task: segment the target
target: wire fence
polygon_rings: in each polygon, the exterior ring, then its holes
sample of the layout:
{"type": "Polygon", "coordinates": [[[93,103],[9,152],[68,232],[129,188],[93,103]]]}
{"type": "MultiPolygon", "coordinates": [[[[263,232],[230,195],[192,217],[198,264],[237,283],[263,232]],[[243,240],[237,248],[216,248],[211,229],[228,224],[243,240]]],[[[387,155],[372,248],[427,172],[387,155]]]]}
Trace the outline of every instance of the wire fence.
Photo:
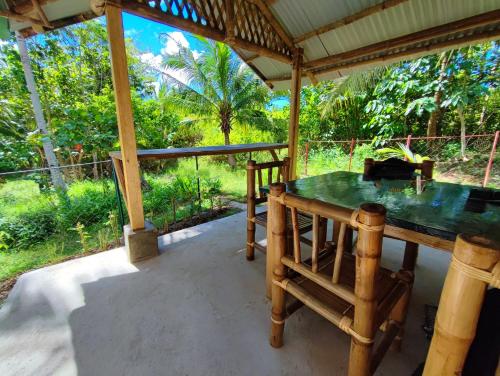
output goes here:
{"type": "Polygon", "coordinates": [[[404,147],[408,148],[418,158],[427,158],[436,161],[436,179],[457,183],[496,187],[500,187],[499,173],[500,169],[499,151],[497,146],[499,141],[499,132],[492,134],[483,134],[459,136],[415,137],[410,136],[400,138],[361,140],[354,139],[348,140],[320,141],[310,140],[304,143],[301,151],[300,172],[303,176],[315,175],[334,170],[341,170],[362,172],[365,158],[383,159],[394,154],[403,156],[404,147]]]}
{"type": "MultiPolygon", "coordinates": [[[[128,223],[127,209],[118,187],[111,160],[56,166],[63,178],[65,189],[55,188],[51,179],[52,166],[0,173],[0,253],[13,255],[21,251],[29,251],[34,260],[38,254],[50,254],[49,259],[63,259],[67,256],[90,251],[107,249],[120,244],[123,225],[128,223]]],[[[260,161],[270,160],[269,153],[255,152],[251,155],[238,155],[238,169],[229,168],[227,156],[199,157],[182,158],[175,160],[141,161],[141,184],[145,218],[157,227],[162,234],[203,222],[235,210],[229,207],[228,200],[237,199],[243,200],[246,192],[245,163],[250,157],[260,161]]]]}

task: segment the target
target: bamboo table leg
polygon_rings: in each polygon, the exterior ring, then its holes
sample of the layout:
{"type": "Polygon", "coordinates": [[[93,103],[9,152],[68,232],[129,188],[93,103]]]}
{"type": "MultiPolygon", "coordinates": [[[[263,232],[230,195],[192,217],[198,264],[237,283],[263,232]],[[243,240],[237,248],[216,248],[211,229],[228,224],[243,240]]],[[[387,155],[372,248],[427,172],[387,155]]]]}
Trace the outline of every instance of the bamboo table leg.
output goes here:
{"type": "Polygon", "coordinates": [[[401,351],[401,344],[404,334],[404,322],[406,318],[413,287],[414,277],[414,268],[415,270],[418,254],[418,250],[419,244],[407,241],[405,245],[405,250],[403,263],[401,271],[406,273],[410,280],[410,289],[405,294],[405,296],[395,308],[392,313],[392,318],[401,323],[401,327],[397,336],[393,341],[391,348],[396,351],[401,351]]]}
{"type": "Polygon", "coordinates": [[[441,296],[435,323],[434,333],[424,369],[423,376],[446,375],[456,375],[461,374],[467,353],[475,335],[480,312],[488,284],[483,276],[495,268],[497,289],[498,287],[500,251],[500,247],[485,239],[476,237],[468,237],[459,235],[456,241],[452,261],[449,268],[441,296]]]}

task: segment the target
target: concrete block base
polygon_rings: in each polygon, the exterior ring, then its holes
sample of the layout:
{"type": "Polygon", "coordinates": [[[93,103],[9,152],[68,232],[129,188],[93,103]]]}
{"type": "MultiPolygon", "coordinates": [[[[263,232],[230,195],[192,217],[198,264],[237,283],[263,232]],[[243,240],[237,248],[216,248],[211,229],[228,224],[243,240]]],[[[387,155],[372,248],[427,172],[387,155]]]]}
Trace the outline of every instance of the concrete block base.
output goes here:
{"type": "Polygon", "coordinates": [[[145,228],[140,230],[134,230],[128,225],[124,226],[124,231],[125,247],[127,251],[128,257],[131,263],[142,261],[156,256],[159,254],[158,249],[158,232],[152,223],[146,221],[145,228]]]}

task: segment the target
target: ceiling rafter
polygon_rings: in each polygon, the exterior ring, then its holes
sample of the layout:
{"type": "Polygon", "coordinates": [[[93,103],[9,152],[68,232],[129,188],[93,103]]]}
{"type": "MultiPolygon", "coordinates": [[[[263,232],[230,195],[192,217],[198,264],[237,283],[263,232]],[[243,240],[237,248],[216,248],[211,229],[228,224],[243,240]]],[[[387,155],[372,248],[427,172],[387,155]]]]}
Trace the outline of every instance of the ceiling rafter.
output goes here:
{"type": "Polygon", "coordinates": [[[334,64],[339,64],[357,58],[384,51],[389,51],[390,49],[401,48],[413,44],[440,37],[489,24],[500,21],[500,9],[492,11],[453,22],[412,33],[388,40],[341,53],[310,61],[304,64],[304,69],[313,71],[320,70],[334,64]]]}
{"type": "Polygon", "coordinates": [[[408,1],[409,0],[387,0],[380,3],[366,8],[354,14],[345,17],[339,20],[334,21],[316,29],[306,33],[294,38],[294,43],[300,43],[311,38],[328,32],[347,25],[379,12],[383,11],[408,1]]]}

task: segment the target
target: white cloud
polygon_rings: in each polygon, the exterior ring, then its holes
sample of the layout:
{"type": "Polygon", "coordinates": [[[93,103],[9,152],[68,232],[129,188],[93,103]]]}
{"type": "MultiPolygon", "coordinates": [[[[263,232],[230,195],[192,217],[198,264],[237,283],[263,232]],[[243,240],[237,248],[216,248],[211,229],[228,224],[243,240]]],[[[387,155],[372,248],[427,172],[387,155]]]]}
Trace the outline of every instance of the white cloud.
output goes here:
{"type": "Polygon", "coordinates": [[[181,70],[174,70],[169,68],[165,68],[162,63],[163,59],[161,55],[155,55],[152,53],[145,53],[140,56],[140,61],[150,66],[160,73],[164,73],[166,75],[170,76],[183,83],[186,84],[188,83],[188,79],[186,74],[181,70]]]}
{"type": "Polygon", "coordinates": [[[182,32],[176,31],[172,32],[169,32],[166,43],[164,48],[161,49],[161,53],[169,55],[177,54],[179,51],[179,46],[185,47],[189,47],[189,43],[182,32]]]}

